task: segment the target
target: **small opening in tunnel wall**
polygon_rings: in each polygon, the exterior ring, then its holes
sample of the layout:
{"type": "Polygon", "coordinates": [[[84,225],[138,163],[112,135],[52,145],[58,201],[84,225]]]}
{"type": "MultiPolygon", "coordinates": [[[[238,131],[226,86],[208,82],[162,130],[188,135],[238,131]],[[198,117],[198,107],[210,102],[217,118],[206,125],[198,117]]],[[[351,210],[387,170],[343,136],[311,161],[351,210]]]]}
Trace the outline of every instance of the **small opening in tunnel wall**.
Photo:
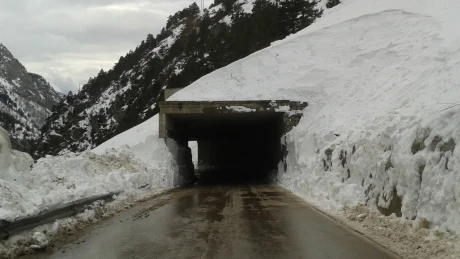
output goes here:
{"type": "Polygon", "coordinates": [[[192,156],[192,161],[195,169],[199,168],[198,167],[198,142],[196,141],[190,141],[189,140],[188,145],[191,150],[192,156]]]}

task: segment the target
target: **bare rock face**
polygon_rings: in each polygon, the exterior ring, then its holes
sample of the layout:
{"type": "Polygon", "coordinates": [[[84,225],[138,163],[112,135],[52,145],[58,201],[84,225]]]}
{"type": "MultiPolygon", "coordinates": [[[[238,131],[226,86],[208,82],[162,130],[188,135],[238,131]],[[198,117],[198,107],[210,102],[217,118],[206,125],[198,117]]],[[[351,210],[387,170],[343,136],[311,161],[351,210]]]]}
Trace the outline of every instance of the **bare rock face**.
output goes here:
{"type": "Polygon", "coordinates": [[[30,73],[24,67],[11,53],[5,46],[0,43],[0,124],[11,136],[11,140],[13,148],[23,151],[30,151],[30,141],[39,135],[39,130],[44,124],[53,106],[57,104],[61,98],[58,92],[54,90],[46,80],[39,75],[30,73]]]}

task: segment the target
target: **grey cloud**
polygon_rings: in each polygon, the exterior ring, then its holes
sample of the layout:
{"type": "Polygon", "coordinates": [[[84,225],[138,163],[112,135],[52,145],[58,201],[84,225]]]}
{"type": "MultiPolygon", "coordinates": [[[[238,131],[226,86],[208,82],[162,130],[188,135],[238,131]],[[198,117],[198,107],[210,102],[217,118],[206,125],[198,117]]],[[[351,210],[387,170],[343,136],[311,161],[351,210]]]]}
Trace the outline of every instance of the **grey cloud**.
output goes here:
{"type": "MultiPolygon", "coordinates": [[[[61,88],[64,93],[70,90],[77,91],[79,83],[86,83],[89,77],[94,77],[101,68],[107,69],[111,68],[118,58],[137,46],[146,37],[148,33],[157,34],[165,24],[168,16],[193,3],[193,0],[47,0],[0,0],[0,42],[5,44],[22,63],[32,72],[41,74],[53,84],[61,88]]],[[[211,4],[212,0],[207,0],[206,5],[211,4]]]]}
{"type": "Polygon", "coordinates": [[[70,91],[76,91],[74,90],[79,88],[79,83],[75,81],[72,77],[68,76],[63,76],[61,72],[55,71],[50,71],[50,72],[47,76],[49,81],[51,81],[54,86],[55,87],[59,88],[60,91],[66,94],[70,91]]]}

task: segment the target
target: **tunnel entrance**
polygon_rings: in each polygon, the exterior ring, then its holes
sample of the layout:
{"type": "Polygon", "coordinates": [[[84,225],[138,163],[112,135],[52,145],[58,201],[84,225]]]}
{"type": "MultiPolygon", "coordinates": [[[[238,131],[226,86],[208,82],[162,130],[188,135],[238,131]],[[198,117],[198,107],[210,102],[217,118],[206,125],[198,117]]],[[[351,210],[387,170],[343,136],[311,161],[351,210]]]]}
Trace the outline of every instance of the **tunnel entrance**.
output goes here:
{"type": "Polygon", "coordinates": [[[178,184],[189,182],[197,177],[211,179],[215,181],[230,181],[235,182],[268,180],[277,174],[280,163],[284,162],[285,150],[281,142],[282,136],[296,125],[300,119],[302,110],[306,107],[306,103],[286,101],[203,102],[167,102],[160,102],[160,137],[164,138],[179,165],[179,172],[180,178],[178,184]],[[198,168],[194,171],[190,150],[187,146],[189,141],[198,141],[198,168]]]}
{"type": "Polygon", "coordinates": [[[178,129],[171,133],[172,138],[185,141],[190,141],[194,140],[198,142],[198,169],[195,173],[202,177],[211,177],[226,180],[254,180],[266,178],[267,174],[276,170],[279,163],[282,159],[280,140],[282,136],[284,127],[282,115],[278,113],[265,114],[247,113],[237,113],[233,114],[194,114],[190,115],[178,114],[170,115],[170,119],[178,129]]]}

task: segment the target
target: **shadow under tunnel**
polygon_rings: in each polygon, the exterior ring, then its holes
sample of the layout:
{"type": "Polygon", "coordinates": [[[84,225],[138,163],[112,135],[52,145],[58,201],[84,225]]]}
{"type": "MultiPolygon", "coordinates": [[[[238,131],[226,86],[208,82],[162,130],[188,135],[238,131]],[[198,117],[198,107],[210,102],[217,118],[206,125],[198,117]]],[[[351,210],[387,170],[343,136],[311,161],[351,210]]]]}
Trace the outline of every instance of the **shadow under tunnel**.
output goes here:
{"type": "Polygon", "coordinates": [[[199,183],[216,184],[227,184],[269,182],[277,173],[278,165],[282,160],[282,151],[281,138],[284,131],[284,121],[281,113],[234,113],[230,114],[180,114],[168,115],[170,120],[174,125],[174,130],[167,134],[183,145],[187,145],[188,141],[198,141],[198,168],[194,171],[199,183]]]}

